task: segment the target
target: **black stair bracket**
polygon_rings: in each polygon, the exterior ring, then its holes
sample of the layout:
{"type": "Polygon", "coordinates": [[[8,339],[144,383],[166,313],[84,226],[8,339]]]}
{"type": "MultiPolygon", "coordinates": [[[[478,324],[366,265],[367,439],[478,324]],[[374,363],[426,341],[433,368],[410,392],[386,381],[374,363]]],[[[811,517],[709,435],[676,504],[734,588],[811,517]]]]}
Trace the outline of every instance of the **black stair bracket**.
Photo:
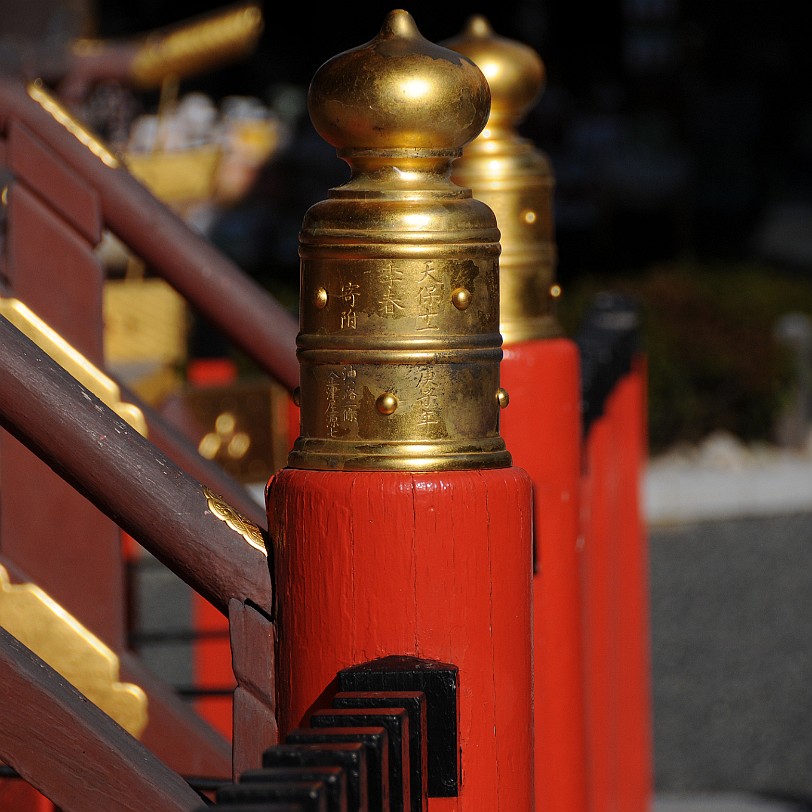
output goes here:
{"type": "Polygon", "coordinates": [[[391,656],[346,669],[338,673],[339,691],[332,697],[331,706],[315,710],[301,727],[287,733],[284,742],[264,751],[261,768],[243,773],[238,782],[218,788],[216,803],[231,812],[275,812],[289,808],[298,812],[426,812],[427,797],[450,797],[457,794],[459,778],[458,717],[458,670],[454,665],[404,656],[391,656]]]}
{"type": "Polygon", "coordinates": [[[339,671],[338,678],[339,692],[392,692],[415,691],[424,693],[426,698],[427,762],[428,766],[427,789],[429,797],[453,797],[458,794],[459,782],[458,705],[458,667],[451,664],[405,656],[390,656],[339,671]]]}
{"type": "Polygon", "coordinates": [[[411,797],[411,812],[425,812],[428,793],[428,782],[426,721],[427,715],[425,694],[421,691],[372,691],[368,692],[339,692],[333,697],[332,706],[336,708],[370,709],[383,708],[401,708],[408,714],[409,746],[409,766],[411,797]]]}
{"type": "Polygon", "coordinates": [[[321,781],[280,780],[260,783],[239,784],[221,788],[217,793],[217,803],[233,812],[230,803],[241,806],[246,805],[255,805],[254,809],[267,808],[267,804],[281,802],[300,807],[303,812],[330,812],[328,805],[328,791],[325,783],[321,781]]]}
{"type": "Polygon", "coordinates": [[[240,776],[240,784],[229,788],[239,800],[248,801],[259,800],[264,801],[271,800],[266,794],[267,788],[277,783],[294,782],[321,782],[325,788],[327,803],[327,812],[348,812],[347,772],[343,768],[334,766],[309,766],[296,767],[292,766],[259,769],[245,772],[240,776]]]}
{"type": "Polygon", "coordinates": [[[267,750],[263,755],[263,769],[258,772],[262,773],[266,768],[299,766],[308,767],[339,767],[344,773],[346,778],[347,812],[369,812],[367,764],[367,751],[364,743],[352,742],[350,743],[310,744],[281,744],[267,750]]]}
{"type": "Polygon", "coordinates": [[[360,743],[365,747],[367,758],[368,798],[370,812],[380,811],[385,812],[389,811],[389,748],[387,731],[382,727],[365,727],[361,728],[326,728],[322,729],[302,728],[291,731],[286,737],[286,742],[293,744],[300,743],[321,745],[335,743],[360,743]]]}
{"type": "Polygon", "coordinates": [[[308,722],[312,728],[362,728],[376,726],[382,727],[387,731],[389,772],[388,776],[390,808],[391,812],[410,812],[411,808],[410,800],[411,790],[410,782],[409,719],[407,711],[402,708],[361,709],[357,708],[335,708],[314,712],[308,722]]]}

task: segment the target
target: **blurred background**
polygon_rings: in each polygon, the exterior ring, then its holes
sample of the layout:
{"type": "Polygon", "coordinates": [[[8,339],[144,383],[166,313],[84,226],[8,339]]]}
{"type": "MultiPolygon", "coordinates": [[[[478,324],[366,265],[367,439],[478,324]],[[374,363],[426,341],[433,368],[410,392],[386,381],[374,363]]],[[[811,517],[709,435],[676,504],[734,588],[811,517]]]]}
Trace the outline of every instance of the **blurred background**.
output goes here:
{"type": "MultiPolygon", "coordinates": [[[[489,0],[477,6],[419,1],[406,5],[424,36],[437,43],[457,35],[472,14],[485,14],[497,34],[529,44],[543,57],[547,72],[546,90],[519,129],[550,157],[556,177],[555,210],[561,321],[573,335],[596,292],[611,288],[639,298],[649,373],[648,412],[650,458],[642,493],[649,528],[656,783],[659,793],[750,793],[812,806],[812,691],[812,640],[806,619],[812,609],[812,148],[811,47],[812,3],[705,0],[612,0],[588,5],[556,0],[489,0]]],[[[348,176],[345,166],[311,129],[305,104],[308,82],[324,60],[375,37],[390,6],[375,4],[292,4],[268,6],[259,46],[245,58],[185,80],[171,91],[175,127],[164,124],[162,148],[183,150],[229,134],[228,122],[242,116],[264,123],[232,148],[243,160],[219,165],[215,195],[203,195],[182,213],[247,272],[295,311],[298,274],[297,235],[305,210],[348,176]]],[[[214,1],[4,2],[0,66],[13,71],[28,61],[54,65],[76,37],[128,38],[225,7],[214,1]]],[[[98,84],[82,101],[82,115],[113,147],[132,152],[155,150],[156,112],[167,105],[166,89],[136,92],[113,81],[98,84]]],[[[227,352],[215,332],[197,321],[190,338],[193,357],[227,352]]]]}
{"type": "MultiPolygon", "coordinates": [[[[743,441],[804,445],[811,398],[801,372],[809,351],[810,270],[812,257],[812,106],[809,87],[812,59],[807,39],[812,16],[809,4],[780,0],[771,4],[714,0],[616,0],[584,7],[559,0],[510,0],[479,5],[413,3],[408,7],[424,36],[436,42],[458,35],[470,15],[484,13],[497,33],[532,45],[545,60],[548,86],[520,129],[550,156],[556,173],[556,234],[559,247],[560,317],[574,331],[594,289],[611,285],[642,294],[650,352],[650,441],[653,454],[724,431],[743,441]]],[[[222,113],[224,99],[249,98],[279,120],[271,158],[240,196],[196,217],[213,239],[247,271],[293,302],[297,280],[296,236],[303,212],[331,185],[344,179],[346,168],[311,130],[305,107],[306,86],[319,66],[334,54],[373,38],[390,7],[377,3],[312,7],[301,3],[266,9],[264,31],[250,56],[183,80],[177,97],[203,93],[222,113]]],[[[38,0],[22,5],[5,0],[3,62],[21,59],[19,43],[38,43],[40,60],[57,60],[66,43],[79,36],[125,39],[227,7],[212,0],[178,3],[38,0]]],[[[84,104],[86,117],[112,143],[132,136],[134,120],[159,107],[159,91],[131,94],[109,83],[97,87],[84,104]]],[[[211,124],[217,111],[198,109],[187,113],[211,124]]]]}

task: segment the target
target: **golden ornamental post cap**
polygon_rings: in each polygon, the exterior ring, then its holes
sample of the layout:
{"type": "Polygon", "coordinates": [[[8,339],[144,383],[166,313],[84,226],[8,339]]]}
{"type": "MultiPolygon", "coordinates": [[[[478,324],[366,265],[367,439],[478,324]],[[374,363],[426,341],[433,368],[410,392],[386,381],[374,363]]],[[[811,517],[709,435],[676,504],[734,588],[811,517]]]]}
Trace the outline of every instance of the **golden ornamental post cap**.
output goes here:
{"type": "Polygon", "coordinates": [[[541,96],[545,85],[546,75],[544,63],[538,53],[526,44],[497,35],[484,15],[475,15],[470,18],[460,35],[445,42],[444,45],[470,58],[481,69],[489,84],[491,95],[491,106],[489,126],[501,121],[519,123],[541,96]]]}
{"type": "Polygon", "coordinates": [[[526,44],[497,35],[483,15],[470,17],[464,31],[457,37],[446,41],[444,45],[467,56],[476,63],[488,80],[491,92],[491,107],[489,119],[479,136],[467,145],[452,167],[452,178],[457,183],[471,188],[475,197],[485,202],[495,213],[501,234],[500,283],[500,329],[506,344],[560,335],[562,331],[553,311],[561,288],[554,282],[557,253],[554,237],[553,206],[554,177],[548,158],[528,140],[520,137],[516,128],[542,94],[545,83],[545,68],[540,56],[526,44]]]}
{"type": "Polygon", "coordinates": [[[369,42],[333,57],[318,69],[309,87],[308,108],[314,128],[330,144],[340,149],[395,149],[402,148],[459,149],[479,134],[487,119],[490,105],[490,89],[481,72],[468,58],[430,42],[421,35],[411,15],[401,8],[388,14],[378,35],[369,42]]]}
{"type": "Polygon", "coordinates": [[[312,79],[308,101],[314,126],[350,167],[351,178],[308,209],[299,234],[300,276],[300,331],[296,342],[300,368],[300,433],[288,458],[288,467],[324,470],[380,470],[425,471],[506,467],[512,463],[499,432],[499,413],[508,401],[498,382],[502,353],[499,329],[499,232],[492,209],[451,180],[451,163],[478,134],[489,116],[490,92],[484,75],[468,58],[424,40],[408,12],[395,9],[387,17],[377,37],[326,62],[312,79]]]}

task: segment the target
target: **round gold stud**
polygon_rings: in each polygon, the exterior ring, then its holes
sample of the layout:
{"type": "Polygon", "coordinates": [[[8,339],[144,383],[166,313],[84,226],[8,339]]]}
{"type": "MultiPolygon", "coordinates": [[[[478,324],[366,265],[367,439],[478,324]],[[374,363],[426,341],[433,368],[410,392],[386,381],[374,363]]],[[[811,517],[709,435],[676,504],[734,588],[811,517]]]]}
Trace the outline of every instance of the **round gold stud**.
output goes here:
{"type": "Polygon", "coordinates": [[[316,308],[320,310],[325,308],[327,304],[328,300],[328,293],[324,288],[320,287],[314,293],[313,301],[316,308]]]}
{"type": "Polygon", "coordinates": [[[301,405],[301,392],[300,387],[296,387],[292,394],[292,399],[294,404],[298,407],[301,405]]]}
{"type": "Polygon", "coordinates": [[[383,415],[390,415],[394,413],[398,406],[398,401],[395,395],[387,392],[379,396],[376,401],[376,408],[379,413],[383,415]]]}
{"type": "Polygon", "coordinates": [[[553,284],[550,288],[549,292],[552,299],[559,299],[562,294],[562,288],[557,284],[553,284]]]}
{"type": "Polygon", "coordinates": [[[508,406],[509,402],[509,397],[508,393],[505,389],[500,387],[497,391],[496,398],[500,408],[504,409],[508,406]]]}
{"type": "Polygon", "coordinates": [[[469,306],[471,304],[472,298],[470,291],[463,287],[458,287],[451,293],[451,299],[454,306],[459,310],[466,310],[469,306]]]}

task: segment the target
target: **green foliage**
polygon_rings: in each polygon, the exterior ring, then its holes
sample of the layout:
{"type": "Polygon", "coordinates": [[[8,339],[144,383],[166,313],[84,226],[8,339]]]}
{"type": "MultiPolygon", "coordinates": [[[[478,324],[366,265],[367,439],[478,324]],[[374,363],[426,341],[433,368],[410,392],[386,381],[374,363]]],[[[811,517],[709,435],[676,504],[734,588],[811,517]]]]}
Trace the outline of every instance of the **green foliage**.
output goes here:
{"type": "Polygon", "coordinates": [[[788,312],[799,312],[812,316],[812,279],[785,273],[769,266],[723,264],[719,265],[662,265],[642,272],[608,278],[591,276],[570,283],[559,303],[559,316],[568,334],[574,337],[593,296],[601,290],[614,290],[635,295],[642,303],[644,345],[649,361],[649,446],[653,454],[679,443],[695,443],[716,430],[727,430],[746,442],[772,441],[778,412],[792,395],[794,364],[791,351],[774,337],[777,321],[788,312]]]}

